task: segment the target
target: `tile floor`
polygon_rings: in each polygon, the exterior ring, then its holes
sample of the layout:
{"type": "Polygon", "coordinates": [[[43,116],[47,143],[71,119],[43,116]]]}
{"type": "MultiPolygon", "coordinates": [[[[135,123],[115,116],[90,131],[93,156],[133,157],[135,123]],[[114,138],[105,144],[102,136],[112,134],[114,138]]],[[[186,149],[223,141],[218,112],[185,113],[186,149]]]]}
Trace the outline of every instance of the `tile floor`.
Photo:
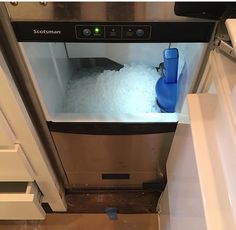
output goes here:
{"type": "Polygon", "coordinates": [[[155,214],[118,214],[118,220],[111,220],[104,214],[47,214],[46,220],[40,221],[0,221],[0,230],[158,230],[158,216],[155,214]]]}

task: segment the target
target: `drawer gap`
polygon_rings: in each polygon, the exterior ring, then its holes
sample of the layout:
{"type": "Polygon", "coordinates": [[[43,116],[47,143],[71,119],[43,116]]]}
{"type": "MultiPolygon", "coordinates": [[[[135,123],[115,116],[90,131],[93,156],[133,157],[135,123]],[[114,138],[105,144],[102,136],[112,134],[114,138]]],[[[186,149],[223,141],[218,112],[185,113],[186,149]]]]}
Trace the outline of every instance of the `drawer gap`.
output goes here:
{"type": "Polygon", "coordinates": [[[0,182],[0,193],[26,193],[28,182],[0,182]]]}

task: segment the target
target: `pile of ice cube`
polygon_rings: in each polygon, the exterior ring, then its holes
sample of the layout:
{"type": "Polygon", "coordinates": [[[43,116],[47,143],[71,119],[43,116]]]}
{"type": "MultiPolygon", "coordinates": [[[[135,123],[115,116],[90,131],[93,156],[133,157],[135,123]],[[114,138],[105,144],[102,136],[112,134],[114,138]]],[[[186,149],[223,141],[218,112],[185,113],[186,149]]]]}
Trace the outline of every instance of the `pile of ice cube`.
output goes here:
{"type": "Polygon", "coordinates": [[[145,113],[160,112],[156,102],[155,85],[160,76],[155,68],[153,67],[137,64],[129,64],[131,65],[126,65],[118,71],[112,70],[108,70],[102,71],[95,68],[85,69],[78,71],[68,83],[64,104],[64,111],[71,113],[93,113],[130,114],[145,113]]]}

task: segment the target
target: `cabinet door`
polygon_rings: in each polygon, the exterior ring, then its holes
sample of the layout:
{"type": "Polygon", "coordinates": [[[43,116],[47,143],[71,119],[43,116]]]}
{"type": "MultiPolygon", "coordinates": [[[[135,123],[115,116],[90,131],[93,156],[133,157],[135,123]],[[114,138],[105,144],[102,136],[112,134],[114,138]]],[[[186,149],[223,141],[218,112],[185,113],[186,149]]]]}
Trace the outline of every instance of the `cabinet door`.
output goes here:
{"type": "MultiPolygon", "coordinates": [[[[0,183],[18,181],[26,181],[28,182],[35,181],[40,190],[43,194],[43,202],[48,203],[53,211],[66,211],[66,204],[64,198],[64,191],[55,174],[47,156],[44,148],[35,129],[23,102],[3,56],[0,51],[0,109],[2,116],[0,118],[0,130],[7,130],[7,132],[3,131],[0,137],[4,136],[5,139],[4,144],[0,144],[0,183]],[[9,135],[6,136],[7,133],[12,133],[9,135]]],[[[18,209],[24,213],[25,207],[27,207],[27,203],[22,202],[18,209]]],[[[1,196],[0,209],[4,201],[5,197],[8,203],[8,196],[1,196]]],[[[25,214],[25,219],[30,219],[31,217],[29,213],[29,218],[25,214]]],[[[11,201],[12,208],[14,206],[11,201]]]]}
{"type": "Polygon", "coordinates": [[[0,182],[5,181],[32,181],[34,180],[35,174],[23,150],[19,144],[15,144],[13,148],[4,148],[0,149],[0,182]]]}
{"type": "Polygon", "coordinates": [[[236,216],[236,175],[235,171],[236,167],[236,60],[231,59],[216,49],[211,52],[207,66],[203,77],[205,83],[200,85],[202,86],[198,94],[188,95],[188,104],[189,124],[179,123],[172,145],[167,164],[167,186],[159,205],[161,230],[167,229],[172,230],[184,229],[230,230],[236,229],[235,214],[236,216]]]}

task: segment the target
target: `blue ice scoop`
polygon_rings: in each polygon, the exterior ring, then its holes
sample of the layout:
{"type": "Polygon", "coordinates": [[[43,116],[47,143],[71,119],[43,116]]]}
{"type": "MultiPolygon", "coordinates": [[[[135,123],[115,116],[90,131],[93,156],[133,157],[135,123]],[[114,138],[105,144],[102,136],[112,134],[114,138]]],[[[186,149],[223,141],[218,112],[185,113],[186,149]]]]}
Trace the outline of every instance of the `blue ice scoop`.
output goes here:
{"type": "Polygon", "coordinates": [[[172,113],[170,112],[175,112],[175,108],[177,101],[177,88],[178,66],[178,61],[179,57],[178,50],[177,48],[168,48],[163,51],[164,65],[163,72],[163,76],[157,81],[156,88],[157,102],[162,111],[172,113]]]}
{"type": "Polygon", "coordinates": [[[168,48],[163,51],[164,64],[163,75],[165,84],[166,83],[177,83],[178,65],[178,61],[179,57],[178,50],[177,48],[168,48]]]}

